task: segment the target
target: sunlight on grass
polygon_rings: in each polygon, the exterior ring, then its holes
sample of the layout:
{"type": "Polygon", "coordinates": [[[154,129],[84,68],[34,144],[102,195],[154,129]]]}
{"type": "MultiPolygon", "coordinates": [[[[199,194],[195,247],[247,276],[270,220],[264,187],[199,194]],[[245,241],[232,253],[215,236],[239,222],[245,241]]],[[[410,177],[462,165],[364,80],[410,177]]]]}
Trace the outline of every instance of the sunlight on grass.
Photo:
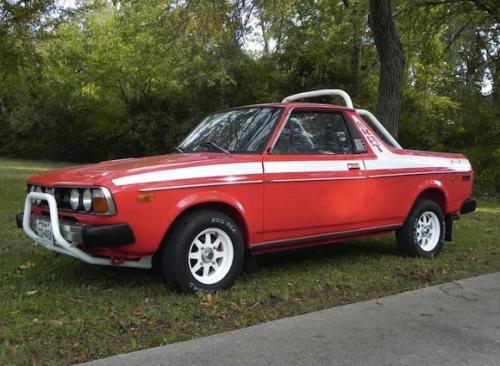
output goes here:
{"type": "Polygon", "coordinates": [[[38,171],[44,171],[49,170],[49,168],[35,167],[30,167],[12,166],[8,167],[0,166],[0,170],[19,170],[38,171]]]}
{"type": "Polygon", "coordinates": [[[484,207],[480,208],[479,207],[475,210],[478,212],[481,212],[495,214],[500,214],[500,207],[498,208],[489,207],[485,208],[484,207]]]}
{"type": "Polygon", "coordinates": [[[70,165],[69,163],[55,162],[38,161],[15,159],[10,159],[0,158],[0,169],[5,170],[27,170],[38,171],[36,170],[43,171],[58,168],[70,165]]]}

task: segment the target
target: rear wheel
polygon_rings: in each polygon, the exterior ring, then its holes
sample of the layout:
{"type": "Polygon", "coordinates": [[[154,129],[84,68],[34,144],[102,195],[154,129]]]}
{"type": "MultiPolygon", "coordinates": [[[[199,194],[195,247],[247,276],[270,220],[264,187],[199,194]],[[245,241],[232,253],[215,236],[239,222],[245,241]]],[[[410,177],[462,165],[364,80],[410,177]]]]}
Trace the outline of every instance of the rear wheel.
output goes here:
{"type": "Polygon", "coordinates": [[[161,266],[164,275],[173,282],[175,287],[183,292],[194,292],[199,290],[208,291],[214,291],[228,287],[232,284],[240,272],[243,264],[244,254],[244,247],[243,238],[238,227],[232,219],[226,215],[217,211],[209,210],[191,212],[179,220],[168,235],[161,256],[161,266]]]}
{"type": "Polygon", "coordinates": [[[434,201],[426,199],[417,201],[404,224],[401,228],[396,231],[396,240],[399,251],[404,255],[415,256],[426,258],[432,258],[439,254],[443,244],[445,229],[445,222],[443,213],[439,205],[434,201]]]}

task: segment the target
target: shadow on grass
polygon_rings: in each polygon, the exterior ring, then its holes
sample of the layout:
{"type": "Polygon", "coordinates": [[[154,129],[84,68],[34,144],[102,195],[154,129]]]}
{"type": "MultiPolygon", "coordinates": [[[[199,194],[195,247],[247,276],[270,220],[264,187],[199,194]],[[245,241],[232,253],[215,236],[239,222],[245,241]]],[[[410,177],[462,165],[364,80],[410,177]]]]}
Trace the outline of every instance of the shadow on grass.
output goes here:
{"type": "Polygon", "coordinates": [[[96,266],[73,260],[65,266],[64,273],[68,276],[66,280],[76,285],[89,285],[102,289],[121,286],[129,288],[141,288],[145,286],[149,286],[170,285],[165,282],[160,274],[150,270],[132,268],[96,266]]]}
{"type": "Polygon", "coordinates": [[[344,263],[363,258],[379,258],[385,256],[399,256],[395,247],[395,244],[392,236],[386,236],[378,238],[349,241],[329,244],[308,248],[297,249],[258,256],[257,261],[259,268],[293,267],[308,262],[313,262],[319,264],[326,262],[333,263],[344,263]]]}
{"type": "MultiPolygon", "coordinates": [[[[305,265],[315,266],[329,263],[338,265],[363,260],[369,260],[388,256],[393,257],[398,255],[393,240],[391,236],[385,236],[380,238],[366,239],[287,251],[256,256],[256,265],[247,267],[244,272],[246,279],[251,279],[256,272],[279,269],[290,270],[302,270],[305,265]]],[[[161,273],[156,271],[130,268],[98,266],[88,264],[59,255],[55,262],[49,257],[44,261],[47,266],[44,270],[45,274],[37,273],[39,283],[48,278],[61,282],[68,286],[94,287],[101,290],[109,288],[125,287],[130,289],[162,286],[173,291],[173,285],[163,279],[161,273]]],[[[44,264],[40,263],[39,269],[44,264]]]]}

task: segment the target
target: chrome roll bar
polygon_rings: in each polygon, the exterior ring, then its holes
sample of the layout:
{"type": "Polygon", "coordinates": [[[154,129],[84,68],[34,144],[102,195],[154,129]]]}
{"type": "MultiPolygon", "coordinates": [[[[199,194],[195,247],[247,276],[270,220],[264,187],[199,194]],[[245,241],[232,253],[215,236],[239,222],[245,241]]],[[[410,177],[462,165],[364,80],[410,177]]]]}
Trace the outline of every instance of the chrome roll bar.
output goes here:
{"type": "Polygon", "coordinates": [[[378,132],[386,139],[389,144],[398,149],[402,149],[402,147],[383,125],[372,113],[367,110],[361,109],[356,109],[357,113],[364,118],[369,120],[378,132]]]}
{"type": "Polygon", "coordinates": [[[286,103],[302,99],[317,97],[324,96],[340,96],[344,101],[346,107],[353,109],[353,105],[352,100],[348,93],[340,89],[321,89],[323,90],[310,91],[296,94],[288,96],[282,100],[282,103],[286,103]]]}

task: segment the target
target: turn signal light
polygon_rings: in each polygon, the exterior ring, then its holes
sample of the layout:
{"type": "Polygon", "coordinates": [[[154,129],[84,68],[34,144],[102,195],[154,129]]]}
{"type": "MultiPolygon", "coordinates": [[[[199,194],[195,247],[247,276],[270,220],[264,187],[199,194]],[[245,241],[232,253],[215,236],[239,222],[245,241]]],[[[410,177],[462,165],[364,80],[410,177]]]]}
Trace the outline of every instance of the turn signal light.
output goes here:
{"type": "Polygon", "coordinates": [[[137,201],[143,203],[148,203],[153,201],[155,197],[154,193],[148,192],[141,192],[143,193],[138,193],[137,197],[137,201]]]}
{"type": "Polygon", "coordinates": [[[99,189],[94,189],[92,192],[92,205],[95,213],[102,214],[107,214],[109,210],[108,205],[106,198],[102,192],[103,191],[97,190],[99,189]]]}

